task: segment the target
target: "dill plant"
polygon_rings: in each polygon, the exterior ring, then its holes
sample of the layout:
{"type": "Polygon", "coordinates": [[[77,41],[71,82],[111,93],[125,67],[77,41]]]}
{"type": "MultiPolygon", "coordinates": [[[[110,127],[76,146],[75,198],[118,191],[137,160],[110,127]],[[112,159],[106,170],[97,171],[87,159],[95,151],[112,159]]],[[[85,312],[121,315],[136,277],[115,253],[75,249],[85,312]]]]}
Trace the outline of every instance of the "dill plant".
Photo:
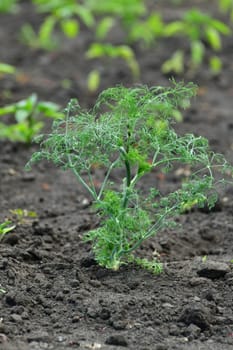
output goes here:
{"type": "Polygon", "coordinates": [[[222,155],[213,153],[209,148],[207,139],[189,134],[178,136],[173,127],[173,111],[184,106],[196,92],[196,86],[191,83],[186,85],[174,82],[171,87],[153,87],[141,86],[130,88],[119,86],[107,89],[100,94],[92,110],[82,110],[77,101],[71,100],[65,112],[66,116],[65,120],[55,120],[50,134],[39,136],[38,141],[40,145],[40,150],[33,154],[28,164],[44,159],[51,161],[65,169],[71,169],[78,180],[84,187],[92,198],[96,213],[100,218],[100,226],[88,232],[84,237],[85,241],[91,242],[96,261],[100,265],[110,269],[117,270],[122,264],[126,264],[132,261],[155,272],[160,271],[161,264],[136,257],[134,253],[141,243],[153,236],[159,231],[170,225],[174,224],[176,216],[188,206],[193,205],[203,206],[207,202],[210,208],[217,199],[215,188],[217,183],[224,180],[215,180],[213,173],[214,168],[220,169],[223,173],[232,169],[222,155]],[[149,195],[143,195],[138,184],[143,177],[157,168],[169,170],[177,163],[187,164],[194,169],[190,177],[182,184],[181,188],[165,196],[160,193],[156,186],[150,190],[149,195]],[[106,170],[101,185],[96,186],[95,178],[95,168],[97,164],[106,170]],[[111,174],[116,169],[125,169],[119,173],[124,174],[117,184],[111,181],[111,174]]]}

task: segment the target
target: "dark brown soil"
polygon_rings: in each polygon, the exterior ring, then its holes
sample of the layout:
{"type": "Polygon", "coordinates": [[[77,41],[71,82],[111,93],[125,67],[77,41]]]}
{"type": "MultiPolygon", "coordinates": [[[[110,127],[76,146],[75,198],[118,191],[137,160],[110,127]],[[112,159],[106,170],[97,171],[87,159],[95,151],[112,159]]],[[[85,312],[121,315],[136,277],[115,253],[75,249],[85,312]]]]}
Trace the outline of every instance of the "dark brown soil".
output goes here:
{"type": "MultiPolygon", "coordinates": [[[[90,212],[89,198],[70,173],[56,169],[50,164],[40,164],[30,173],[25,173],[24,166],[36,148],[1,140],[0,148],[0,222],[11,215],[9,210],[19,208],[36,211],[38,219],[26,220],[20,224],[0,242],[0,287],[6,292],[0,294],[0,349],[12,350],[73,349],[111,349],[124,348],[142,350],[206,350],[233,349],[233,273],[231,261],[233,257],[233,188],[228,186],[219,193],[219,202],[211,212],[204,210],[194,210],[181,216],[179,228],[163,232],[143,245],[137,253],[150,258],[156,253],[164,264],[164,272],[157,276],[133,266],[123,267],[116,273],[97,266],[91,254],[89,245],[82,242],[82,233],[96,225],[96,217],[90,212]]],[[[17,79],[9,77],[1,77],[0,105],[19,100],[34,92],[42,99],[58,102],[64,107],[71,97],[77,97],[83,106],[91,106],[96,96],[89,94],[86,87],[86,77],[90,70],[96,66],[102,73],[101,89],[120,83],[131,85],[133,80],[125,62],[104,60],[94,62],[85,60],[84,53],[90,41],[90,33],[84,29],[76,41],[65,41],[57,52],[49,53],[39,50],[30,50],[18,41],[19,29],[25,20],[38,25],[41,19],[34,15],[30,6],[25,2],[20,13],[13,15],[0,15],[0,60],[14,65],[22,71],[17,79]],[[63,89],[64,79],[70,79],[70,87],[63,89]]],[[[194,77],[184,76],[186,81],[191,79],[199,85],[199,95],[193,102],[192,108],[185,112],[184,121],[176,125],[179,132],[190,132],[208,137],[213,150],[223,153],[233,164],[233,52],[232,37],[225,39],[221,55],[224,65],[221,75],[217,78],[212,77],[205,62],[199,72],[194,77]]],[[[175,40],[147,49],[136,48],[137,57],[141,66],[141,82],[151,85],[168,84],[167,77],[162,76],[159,68],[164,59],[168,58],[178,44],[175,40]]],[[[170,191],[180,184],[181,178],[179,170],[164,178],[155,173],[150,176],[144,186],[159,186],[165,191],[170,191]]],[[[117,33],[112,33],[114,43],[119,41],[117,33]]]]}

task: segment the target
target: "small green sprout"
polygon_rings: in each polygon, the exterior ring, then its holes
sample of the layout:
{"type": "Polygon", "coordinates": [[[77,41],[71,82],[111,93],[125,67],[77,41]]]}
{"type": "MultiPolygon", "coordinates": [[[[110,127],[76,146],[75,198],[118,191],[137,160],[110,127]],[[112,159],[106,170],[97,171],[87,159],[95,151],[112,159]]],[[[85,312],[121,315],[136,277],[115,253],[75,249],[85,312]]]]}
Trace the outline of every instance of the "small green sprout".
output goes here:
{"type": "Polygon", "coordinates": [[[150,261],[136,257],[137,248],[146,240],[152,237],[165,228],[175,226],[176,217],[181,214],[186,206],[194,203],[201,208],[207,203],[210,208],[214,206],[216,199],[216,186],[225,180],[215,180],[214,173],[215,169],[225,173],[229,172],[233,173],[233,169],[222,155],[213,153],[209,148],[208,140],[203,137],[187,134],[179,136],[175,131],[173,127],[174,122],[173,111],[183,107],[185,101],[189,100],[196,93],[196,85],[191,84],[175,83],[170,87],[155,87],[139,86],[132,88],[119,86],[105,90],[100,94],[94,107],[90,110],[83,110],[76,101],[70,101],[66,110],[66,119],[54,121],[51,133],[39,136],[40,150],[32,155],[27,167],[30,168],[31,163],[45,159],[53,162],[65,170],[70,169],[92,198],[93,206],[100,221],[99,227],[88,232],[84,236],[84,240],[91,243],[96,260],[100,265],[110,269],[117,270],[122,265],[133,261],[139,265],[156,272],[161,271],[161,265],[154,260],[150,261]],[[179,189],[166,195],[160,192],[155,181],[154,187],[143,193],[140,187],[140,180],[153,171],[171,171],[174,166],[181,163],[188,166],[192,170],[179,189]],[[96,164],[103,168],[105,174],[100,184],[95,182],[95,170],[96,164]],[[118,169],[124,170],[118,173],[118,180],[114,182],[111,174],[118,169]]]}
{"type": "Polygon", "coordinates": [[[0,122],[0,138],[5,138],[9,139],[13,141],[18,141],[30,144],[37,133],[41,130],[44,125],[39,115],[44,115],[44,117],[53,118],[62,118],[63,114],[59,112],[59,106],[55,103],[44,101],[39,101],[36,94],[32,94],[26,99],[20,101],[16,103],[2,107],[0,107],[0,116],[11,114],[15,114],[14,115],[16,122],[15,124],[8,125],[0,122]]]}
{"type": "Polygon", "coordinates": [[[17,224],[26,224],[37,218],[37,213],[34,211],[28,211],[27,209],[23,209],[20,208],[16,209],[11,209],[10,212],[13,216],[15,222],[16,220],[17,224]]]}
{"type": "Polygon", "coordinates": [[[205,263],[207,260],[207,255],[204,255],[202,258],[202,262],[205,263]]]}
{"type": "Polygon", "coordinates": [[[4,222],[0,224],[0,241],[2,240],[5,235],[9,232],[10,232],[15,229],[16,225],[12,224],[13,223],[9,220],[5,220],[4,222]]]}

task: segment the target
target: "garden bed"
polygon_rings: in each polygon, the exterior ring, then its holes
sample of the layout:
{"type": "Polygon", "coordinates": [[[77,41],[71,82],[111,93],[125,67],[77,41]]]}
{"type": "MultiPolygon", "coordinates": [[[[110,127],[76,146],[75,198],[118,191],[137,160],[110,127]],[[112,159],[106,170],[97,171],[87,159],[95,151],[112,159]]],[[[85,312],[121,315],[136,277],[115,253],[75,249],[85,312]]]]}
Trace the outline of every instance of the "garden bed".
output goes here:
{"type": "MultiPolygon", "coordinates": [[[[34,167],[31,172],[25,172],[24,166],[37,147],[6,141],[0,141],[0,222],[11,215],[9,210],[19,208],[38,213],[36,218],[26,218],[2,239],[0,246],[0,285],[5,292],[0,294],[0,349],[30,350],[45,349],[108,349],[124,348],[141,350],[202,349],[233,349],[233,312],[232,308],[233,274],[232,266],[233,252],[233,187],[229,185],[219,193],[219,199],[212,211],[194,209],[180,216],[178,228],[162,231],[154,238],[144,243],[138,251],[139,256],[151,258],[155,255],[165,265],[161,275],[154,275],[133,265],[122,267],[116,272],[99,267],[94,261],[89,244],[82,242],[82,234],[97,225],[97,220],[90,207],[90,199],[71,173],[56,169],[52,164],[42,163],[34,167]]],[[[84,55],[90,39],[90,32],[83,30],[77,40],[64,42],[59,51],[50,53],[39,50],[30,50],[18,42],[17,34],[25,18],[37,24],[38,19],[33,13],[32,8],[25,2],[20,13],[13,15],[0,15],[0,60],[14,65],[22,71],[17,78],[1,77],[1,82],[0,105],[23,99],[35,91],[41,99],[57,102],[64,107],[71,97],[76,97],[83,106],[93,106],[96,96],[86,88],[86,78],[91,66],[100,69],[102,73],[100,90],[121,83],[129,86],[133,84],[133,79],[125,63],[120,60],[87,61],[84,55]]],[[[189,132],[207,137],[213,150],[223,154],[233,164],[233,53],[232,36],[224,40],[222,52],[223,69],[219,77],[212,76],[204,62],[196,76],[183,76],[186,81],[191,80],[199,85],[199,95],[194,99],[191,108],[185,111],[182,122],[175,125],[178,133],[189,132]]],[[[168,85],[168,80],[160,71],[160,65],[177,44],[175,39],[148,49],[135,48],[141,68],[141,82],[150,85],[168,85]]],[[[180,168],[166,176],[154,171],[143,184],[144,188],[156,185],[165,193],[178,188],[186,169],[180,168]]],[[[97,169],[97,181],[102,179],[101,169],[97,169]]],[[[118,40],[117,33],[112,33],[114,42],[118,40]]]]}

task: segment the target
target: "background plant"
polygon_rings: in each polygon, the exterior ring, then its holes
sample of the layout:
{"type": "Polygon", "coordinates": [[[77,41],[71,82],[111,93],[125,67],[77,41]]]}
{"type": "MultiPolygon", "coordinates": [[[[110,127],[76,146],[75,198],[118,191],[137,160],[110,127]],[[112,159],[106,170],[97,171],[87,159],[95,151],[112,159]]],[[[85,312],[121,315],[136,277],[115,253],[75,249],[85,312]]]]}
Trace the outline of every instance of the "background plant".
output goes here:
{"type": "Polygon", "coordinates": [[[27,143],[31,143],[32,140],[35,136],[42,128],[44,124],[41,118],[41,114],[45,117],[52,118],[60,118],[64,115],[58,111],[60,107],[56,104],[51,102],[45,101],[39,101],[36,94],[31,94],[28,98],[13,104],[5,106],[0,108],[0,116],[5,116],[13,113],[16,123],[10,124],[0,123],[0,138],[5,138],[9,139],[13,141],[19,141],[27,143]]]}
{"type": "MultiPolygon", "coordinates": [[[[112,0],[97,2],[93,0],[78,1],[74,0],[54,0],[50,1],[40,0],[32,0],[37,12],[46,15],[38,30],[27,23],[22,27],[21,37],[25,43],[34,48],[41,48],[47,50],[54,50],[59,48],[60,31],[68,38],[73,39],[77,37],[84,26],[89,28],[92,36],[91,43],[87,53],[87,57],[98,47],[103,49],[100,57],[107,57],[111,58],[118,57],[123,58],[127,63],[135,79],[135,71],[139,72],[139,66],[134,49],[135,43],[148,48],[169,38],[185,38],[189,48],[189,56],[182,47],[178,47],[171,57],[161,64],[162,71],[167,74],[182,74],[187,70],[194,74],[206,59],[212,73],[216,75],[220,73],[222,68],[222,61],[218,54],[221,50],[222,36],[231,34],[230,28],[223,22],[215,18],[209,13],[204,13],[198,8],[193,8],[182,15],[181,19],[165,23],[162,5],[155,11],[151,11],[150,2],[146,0],[122,0],[118,1],[112,0]],[[109,43],[109,33],[113,30],[120,30],[121,35],[120,44],[109,43]],[[127,47],[130,55],[122,53],[122,47],[127,47]]],[[[95,68],[94,73],[90,70],[90,77],[87,81],[88,89],[94,92],[94,86],[98,87],[102,76],[95,68]]],[[[232,0],[219,0],[219,6],[222,12],[232,12],[232,0]]],[[[171,6],[179,6],[180,1],[171,1],[171,6]]],[[[93,58],[98,57],[92,54],[93,58]]]]}
{"type": "MultiPolygon", "coordinates": [[[[140,69],[133,50],[127,45],[117,45],[98,43],[93,43],[89,48],[85,55],[89,59],[99,59],[104,58],[113,59],[118,58],[123,60],[127,65],[131,71],[134,80],[136,81],[139,77],[140,73],[140,69]]],[[[95,91],[98,89],[101,78],[100,77],[100,72],[97,70],[93,70],[95,71],[89,73],[88,83],[88,87],[90,91],[95,91]],[[93,73],[95,74],[93,77],[93,73]]]]}
{"type": "MultiPolygon", "coordinates": [[[[215,52],[219,52],[222,46],[221,35],[229,35],[231,31],[229,27],[221,21],[214,18],[210,15],[202,12],[196,9],[186,11],[181,20],[174,21],[166,25],[164,32],[165,37],[169,37],[178,36],[185,37],[188,39],[190,47],[190,56],[189,69],[196,70],[203,62],[207,46],[215,52]]],[[[183,49],[178,49],[173,55],[171,59],[167,60],[162,67],[163,72],[167,73],[172,71],[179,74],[183,72],[185,68],[185,58],[183,49]]],[[[221,59],[214,54],[209,58],[209,65],[213,73],[218,74],[221,70],[222,64],[221,59]]]]}
{"type": "Polygon", "coordinates": [[[147,44],[153,43],[157,37],[161,37],[163,26],[163,22],[160,13],[156,12],[149,13],[148,2],[144,0],[129,0],[125,1],[121,0],[116,2],[115,0],[105,0],[98,3],[93,0],[87,0],[86,5],[90,8],[94,15],[100,16],[100,20],[96,23],[96,39],[105,39],[109,31],[115,26],[120,26],[125,34],[125,39],[126,43],[141,41],[147,44]]]}
{"type": "Polygon", "coordinates": [[[224,172],[228,169],[233,170],[221,155],[210,152],[207,139],[189,134],[178,136],[172,127],[174,120],[171,112],[183,105],[183,101],[188,99],[195,94],[196,88],[192,83],[187,85],[174,83],[174,87],[169,88],[140,86],[128,89],[122,86],[107,89],[100,94],[93,109],[88,111],[81,109],[77,102],[71,100],[66,111],[66,119],[54,121],[52,132],[37,139],[40,144],[40,150],[33,154],[28,166],[32,163],[44,159],[51,161],[65,169],[71,169],[78,180],[84,187],[92,198],[96,212],[100,219],[100,226],[86,234],[84,239],[91,242],[97,262],[102,266],[112,269],[117,270],[121,264],[133,261],[155,271],[160,270],[160,265],[139,258],[135,258],[133,253],[143,241],[153,236],[159,231],[175,223],[174,218],[183,211],[186,204],[195,203],[199,206],[203,206],[206,201],[211,208],[216,200],[215,186],[219,182],[214,179],[213,171],[215,167],[224,172]],[[155,169],[170,171],[176,162],[195,167],[189,179],[184,182],[181,188],[165,196],[161,193],[155,185],[146,196],[142,194],[138,185],[139,180],[155,169]],[[95,185],[95,169],[96,165],[107,168],[101,186],[95,185]],[[111,182],[111,173],[116,169],[125,169],[120,185],[111,182]]]}
{"type": "Polygon", "coordinates": [[[40,0],[32,0],[36,7],[37,12],[47,14],[37,33],[30,24],[25,24],[22,28],[21,33],[21,37],[24,42],[30,46],[34,48],[42,48],[46,50],[53,50],[60,44],[54,35],[55,28],[58,26],[65,36],[71,39],[76,37],[79,33],[80,27],[80,21],[89,27],[93,26],[94,22],[94,18],[91,12],[88,7],[84,4],[79,3],[75,0],[54,0],[50,1],[40,0]]]}

